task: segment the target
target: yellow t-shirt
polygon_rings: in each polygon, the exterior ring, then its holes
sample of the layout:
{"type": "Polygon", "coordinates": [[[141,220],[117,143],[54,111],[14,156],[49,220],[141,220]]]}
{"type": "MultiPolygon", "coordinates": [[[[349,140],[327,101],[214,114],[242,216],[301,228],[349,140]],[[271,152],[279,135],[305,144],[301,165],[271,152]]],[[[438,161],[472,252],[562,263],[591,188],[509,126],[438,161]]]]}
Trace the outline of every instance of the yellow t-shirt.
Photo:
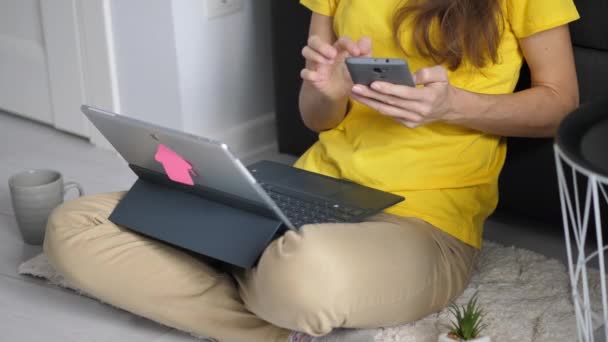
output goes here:
{"type": "MultiPolygon", "coordinates": [[[[506,143],[500,137],[461,127],[438,123],[411,129],[352,100],[348,116],[335,128],[321,133],[318,141],[295,163],[296,167],[355,182],[404,196],[406,200],[385,211],[396,215],[416,217],[426,221],[472,246],[480,248],[484,221],[494,210],[498,201],[497,180],[506,156],[506,143]]],[[[504,0],[503,13],[505,28],[499,47],[499,63],[477,70],[466,63],[448,75],[452,85],[477,93],[498,94],[512,93],[518,80],[523,58],[517,39],[571,22],[579,17],[572,0],[504,0]]],[[[434,66],[433,62],[420,56],[415,49],[410,28],[404,26],[401,44],[408,53],[407,57],[395,42],[392,27],[394,11],[403,0],[300,0],[303,4],[313,11],[334,18],[334,31],[338,37],[347,36],[356,41],[365,35],[371,37],[374,57],[406,58],[413,72],[424,67],[434,66]]]]}

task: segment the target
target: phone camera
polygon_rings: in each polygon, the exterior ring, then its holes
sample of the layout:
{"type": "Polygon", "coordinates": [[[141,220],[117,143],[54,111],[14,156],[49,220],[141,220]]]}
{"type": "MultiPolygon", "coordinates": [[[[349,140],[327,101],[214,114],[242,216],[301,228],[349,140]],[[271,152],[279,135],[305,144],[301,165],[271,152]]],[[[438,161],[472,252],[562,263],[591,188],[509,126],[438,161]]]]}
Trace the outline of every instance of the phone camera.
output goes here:
{"type": "Polygon", "coordinates": [[[385,69],[384,68],[376,67],[372,69],[374,70],[373,71],[378,74],[384,73],[385,71],[385,69]]]}

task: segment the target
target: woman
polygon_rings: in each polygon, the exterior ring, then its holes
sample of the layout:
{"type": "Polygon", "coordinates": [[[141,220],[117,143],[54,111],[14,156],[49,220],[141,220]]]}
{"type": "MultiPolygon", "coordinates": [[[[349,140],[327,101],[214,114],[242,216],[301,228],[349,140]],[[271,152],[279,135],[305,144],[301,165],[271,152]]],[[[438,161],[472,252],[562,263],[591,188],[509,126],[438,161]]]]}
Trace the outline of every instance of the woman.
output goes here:
{"type": "Polygon", "coordinates": [[[306,225],[298,232],[289,232],[269,245],[255,269],[222,273],[200,259],[115,226],[106,218],[123,194],[98,195],[67,203],[52,214],[44,249],[54,266],[77,286],[107,302],[173,327],[226,341],[373,341],[373,336],[354,330],[333,329],[381,327],[412,322],[444,307],[464,290],[481,246],[483,221],[494,210],[497,200],[497,179],[507,151],[502,136],[552,136],[561,119],[578,105],[577,83],[567,23],[579,17],[571,0],[301,0],[312,12],[309,41],[302,53],[306,59],[300,101],[302,116],[309,128],[321,132],[320,139],[295,165],[301,168],[354,181],[405,196],[407,200],[362,223],[306,225]],[[346,56],[397,57],[407,59],[419,87],[413,88],[377,82],[368,87],[353,85],[343,63],[346,56]],[[533,76],[531,89],[512,94],[524,58],[533,76]]]}

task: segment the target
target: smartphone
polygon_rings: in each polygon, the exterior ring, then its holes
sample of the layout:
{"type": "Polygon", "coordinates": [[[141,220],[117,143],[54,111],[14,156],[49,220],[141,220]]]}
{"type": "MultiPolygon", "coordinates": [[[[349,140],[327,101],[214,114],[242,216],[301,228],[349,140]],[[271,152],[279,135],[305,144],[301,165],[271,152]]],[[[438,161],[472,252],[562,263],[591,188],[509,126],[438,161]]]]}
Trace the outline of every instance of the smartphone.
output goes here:
{"type": "Polygon", "coordinates": [[[405,60],[396,58],[372,58],[350,57],[346,59],[346,64],[352,79],[354,83],[369,86],[375,81],[382,81],[390,83],[415,87],[415,85],[408,64],[405,60]]]}

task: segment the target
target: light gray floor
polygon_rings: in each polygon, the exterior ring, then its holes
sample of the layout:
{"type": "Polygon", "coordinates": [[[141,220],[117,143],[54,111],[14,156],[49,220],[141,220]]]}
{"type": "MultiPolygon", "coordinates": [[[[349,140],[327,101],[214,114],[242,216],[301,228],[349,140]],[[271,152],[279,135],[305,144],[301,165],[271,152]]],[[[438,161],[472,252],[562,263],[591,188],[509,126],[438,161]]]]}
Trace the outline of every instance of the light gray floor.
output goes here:
{"type": "MultiPolygon", "coordinates": [[[[7,341],[153,341],[157,342],[192,341],[191,337],[70,292],[47,285],[42,281],[17,275],[16,271],[19,264],[40,252],[40,248],[23,244],[13,216],[7,183],[8,176],[26,168],[51,168],[61,171],[66,179],[81,182],[88,194],[127,189],[135,178],[122,160],[114,153],[94,148],[85,140],[59,132],[48,127],[9,115],[0,112],[0,341],[7,341]]],[[[513,244],[559,258],[563,257],[563,243],[559,234],[546,234],[536,233],[535,224],[522,220],[490,220],[486,229],[486,238],[509,245],[513,244]]],[[[292,157],[272,153],[264,158],[287,162],[293,161],[292,157]]]]}

